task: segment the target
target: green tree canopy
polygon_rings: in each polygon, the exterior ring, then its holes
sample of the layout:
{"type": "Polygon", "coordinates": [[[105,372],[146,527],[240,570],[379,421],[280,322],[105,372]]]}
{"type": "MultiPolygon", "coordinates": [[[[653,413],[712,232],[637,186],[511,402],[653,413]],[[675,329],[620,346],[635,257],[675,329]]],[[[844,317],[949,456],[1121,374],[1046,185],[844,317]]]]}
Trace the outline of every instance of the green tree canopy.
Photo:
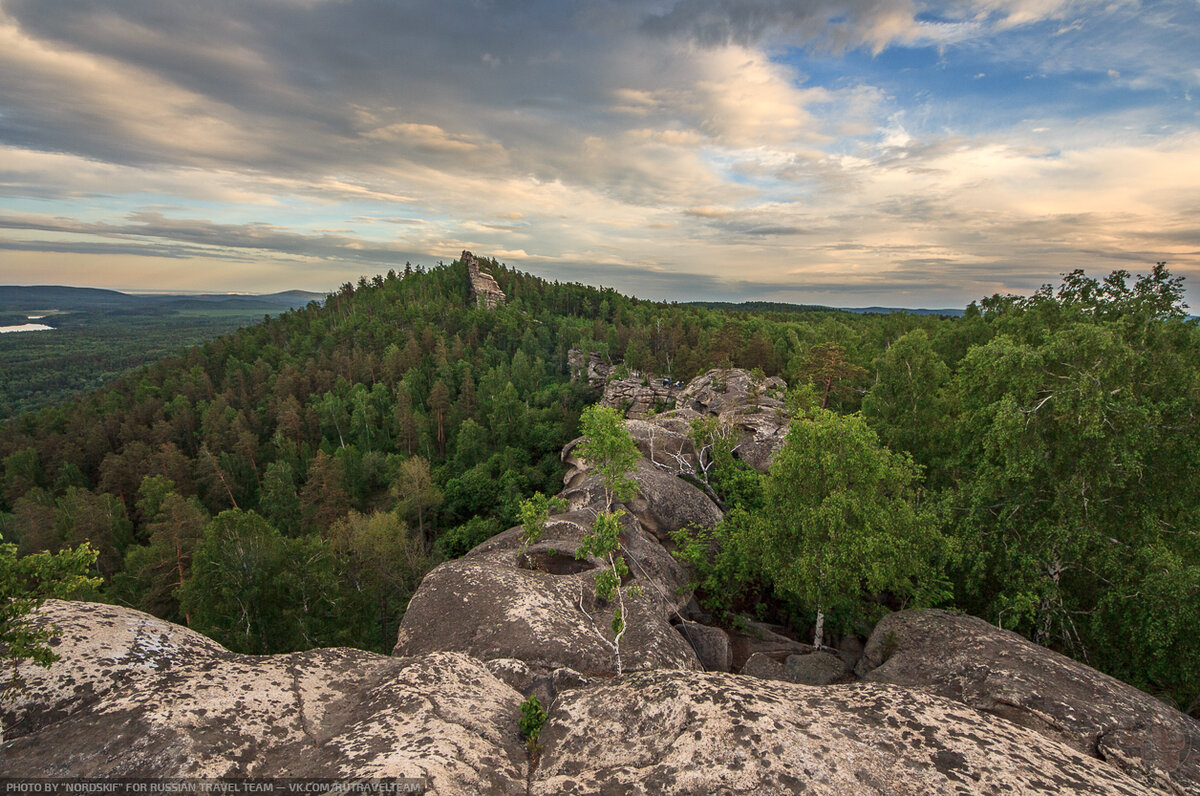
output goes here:
{"type": "Polygon", "coordinates": [[[824,617],[828,613],[844,626],[875,616],[883,610],[871,597],[886,591],[904,600],[919,592],[923,580],[932,577],[944,545],[932,514],[918,505],[918,473],[909,456],[885,449],[860,415],[843,416],[816,407],[794,418],[784,445],[773,462],[764,485],[765,504],[756,521],[748,524],[752,540],[749,548],[779,595],[797,599],[817,613],[814,645],[822,643],[824,617]]]}
{"type": "Polygon", "coordinates": [[[637,493],[637,483],[629,476],[635,467],[640,454],[620,414],[616,409],[596,404],[586,408],[581,415],[581,428],[584,438],[576,447],[576,452],[585,459],[591,469],[600,476],[605,490],[605,508],[611,510],[614,499],[627,500],[637,493]]]}

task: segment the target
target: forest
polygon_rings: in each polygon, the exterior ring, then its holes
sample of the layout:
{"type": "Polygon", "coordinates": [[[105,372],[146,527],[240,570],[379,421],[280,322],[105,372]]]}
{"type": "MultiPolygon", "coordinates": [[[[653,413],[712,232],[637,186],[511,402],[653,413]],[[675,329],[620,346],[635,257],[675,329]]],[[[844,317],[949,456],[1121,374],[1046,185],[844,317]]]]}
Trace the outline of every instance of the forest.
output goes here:
{"type": "Polygon", "coordinates": [[[713,368],[740,367],[782,377],[791,385],[797,432],[771,473],[761,476],[725,458],[714,473],[713,486],[728,512],[720,527],[680,537],[680,555],[695,565],[701,600],[729,622],[739,611],[771,617],[803,631],[819,616],[845,630],[905,601],[967,611],[1090,664],[1197,714],[1200,704],[1200,436],[1200,329],[1184,314],[1182,283],[1160,263],[1140,278],[1118,270],[1102,280],[1075,271],[1029,296],[989,296],[960,316],[774,310],[748,311],[637,300],[607,289],[545,281],[492,261],[489,268],[509,301],[491,312],[470,301],[464,263],[419,267],[349,282],[328,297],[142,368],[93,393],[10,420],[0,430],[0,534],[23,555],[93,546],[93,598],[131,606],[198,629],[238,652],[265,653],[343,644],[389,653],[409,597],[429,568],[520,522],[523,500],[561,488],[560,449],[580,433],[580,417],[599,392],[570,373],[569,350],[595,351],[626,368],[686,380],[713,368]],[[878,559],[901,559],[919,527],[923,560],[905,589],[880,579],[865,612],[860,604],[815,603],[787,550],[796,529],[753,521],[765,506],[786,507],[801,490],[804,457],[818,457],[834,438],[851,447],[862,466],[834,488],[887,517],[894,534],[870,541],[878,559]]]}

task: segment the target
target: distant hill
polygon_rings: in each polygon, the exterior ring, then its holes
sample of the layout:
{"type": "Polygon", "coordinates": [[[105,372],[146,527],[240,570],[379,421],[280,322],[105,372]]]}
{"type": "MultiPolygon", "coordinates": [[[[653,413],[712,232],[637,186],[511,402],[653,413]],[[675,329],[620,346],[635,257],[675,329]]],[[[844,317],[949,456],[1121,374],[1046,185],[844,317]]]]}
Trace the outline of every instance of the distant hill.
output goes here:
{"type": "Polygon", "coordinates": [[[136,294],[104,289],[62,286],[22,286],[2,285],[0,289],[0,313],[19,313],[53,309],[61,312],[119,310],[167,307],[174,309],[190,308],[255,310],[261,309],[273,312],[306,306],[310,301],[320,301],[325,298],[324,294],[298,290],[259,295],[203,294],[136,294]]]}
{"type": "Polygon", "coordinates": [[[19,312],[54,309],[66,311],[77,310],[101,310],[134,308],[143,303],[140,297],[105,289],[58,286],[19,286],[1,285],[0,290],[0,311],[19,312]]]}
{"type": "Polygon", "coordinates": [[[812,305],[777,302],[752,301],[736,303],[729,302],[695,301],[685,303],[689,306],[694,306],[720,310],[755,313],[791,313],[795,314],[819,312],[848,312],[858,314],[881,314],[904,313],[912,315],[951,317],[961,317],[964,313],[964,309],[918,309],[883,307],[876,306],[861,308],[831,307],[824,305],[812,305]]]}

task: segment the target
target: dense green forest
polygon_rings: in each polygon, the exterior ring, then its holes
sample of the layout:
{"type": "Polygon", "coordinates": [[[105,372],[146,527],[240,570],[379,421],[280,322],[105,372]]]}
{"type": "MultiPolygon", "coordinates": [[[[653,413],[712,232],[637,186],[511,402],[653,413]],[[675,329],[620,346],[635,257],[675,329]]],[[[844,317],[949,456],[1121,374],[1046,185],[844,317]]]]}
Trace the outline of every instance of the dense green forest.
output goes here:
{"type": "MultiPolygon", "coordinates": [[[[969,308],[962,318],[826,311],[754,313],[643,301],[576,284],[549,283],[492,262],[491,271],[510,301],[490,312],[469,301],[465,265],[457,263],[347,283],[321,305],[294,310],[137,371],[86,397],[23,416],[0,428],[0,533],[26,553],[90,542],[98,551],[99,596],[189,624],[239,651],[268,652],[342,643],[388,652],[408,598],[427,568],[520,521],[520,501],[537,491],[554,494],[561,485],[560,448],[578,434],[580,412],[599,396],[570,375],[566,356],[572,347],[598,352],[629,367],[687,379],[714,367],[745,367],[788,379],[812,451],[842,426],[850,429],[881,513],[902,493],[918,528],[933,528],[942,543],[918,585],[922,602],[961,607],[1197,711],[1200,641],[1192,630],[1200,611],[1200,331],[1183,316],[1180,283],[1160,267],[1132,284],[1121,271],[1100,282],[1078,273],[1027,298],[995,296],[969,308]]],[[[765,479],[730,464],[713,481],[731,511],[729,521],[712,533],[724,551],[701,566],[702,595],[710,604],[771,613],[800,627],[814,616],[782,562],[754,555],[737,519],[789,494],[786,472],[801,473],[792,453],[765,479]]],[[[831,603],[830,622],[851,625],[855,617],[831,603]]]]}

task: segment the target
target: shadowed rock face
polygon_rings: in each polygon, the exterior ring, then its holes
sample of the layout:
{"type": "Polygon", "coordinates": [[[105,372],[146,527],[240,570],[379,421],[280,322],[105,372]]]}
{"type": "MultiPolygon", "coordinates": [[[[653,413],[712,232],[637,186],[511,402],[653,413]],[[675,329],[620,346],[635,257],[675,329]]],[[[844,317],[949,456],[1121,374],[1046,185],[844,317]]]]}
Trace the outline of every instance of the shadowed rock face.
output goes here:
{"type": "Polygon", "coordinates": [[[40,614],[63,630],[56,649],[63,659],[48,670],[25,666],[20,671],[28,686],[5,704],[1,717],[9,733],[0,755],[0,773],[7,776],[312,776],[330,777],[425,776],[437,793],[523,793],[526,759],[517,726],[521,696],[491,675],[480,662],[450,652],[402,660],[350,649],[326,649],[276,656],[239,656],[188,630],[128,609],[104,605],[51,601],[40,614]]]}
{"type": "Polygon", "coordinates": [[[1179,793],[1200,793],[1200,723],[1124,683],[977,618],[940,611],[903,611],[886,616],[875,628],[858,668],[866,680],[919,688],[1022,725],[1081,752],[1105,760],[1134,777],[1179,793]]]}
{"type": "MultiPolygon", "coordinates": [[[[404,615],[394,655],[412,655],[438,650],[462,651],[483,660],[508,658],[520,660],[545,673],[564,667],[595,676],[615,674],[611,627],[612,610],[595,599],[594,574],[603,564],[597,560],[577,562],[573,555],[590,526],[592,513],[577,512],[550,518],[543,539],[529,550],[529,561],[519,554],[521,528],[513,528],[491,539],[462,558],[443,563],[426,576],[404,615]]],[[[697,669],[701,667],[689,644],[671,627],[670,620],[682,603],[677,590],[686,582],[686,573],[652,537],[630,522],[621,536],[633,579],[643,587],[641,597],[626,596],[629,629],[622,640],[622,666],[627,670],[656,668],[697,669]]]]}
{"type": "Polygon", "coordinates": [[[671,794],[958,794],[1003,793],[1143,794],[1156,792],[1107,765],[1009,722],[985,716],[958,703],[916,691],[876,684],[812,687],[764,681],[727,674],[656,671],[631,674],[592,689],[567,692],[556,701],[541,736],[544,750],[530,790],[534,795],[608,793],[671,794]]]}

